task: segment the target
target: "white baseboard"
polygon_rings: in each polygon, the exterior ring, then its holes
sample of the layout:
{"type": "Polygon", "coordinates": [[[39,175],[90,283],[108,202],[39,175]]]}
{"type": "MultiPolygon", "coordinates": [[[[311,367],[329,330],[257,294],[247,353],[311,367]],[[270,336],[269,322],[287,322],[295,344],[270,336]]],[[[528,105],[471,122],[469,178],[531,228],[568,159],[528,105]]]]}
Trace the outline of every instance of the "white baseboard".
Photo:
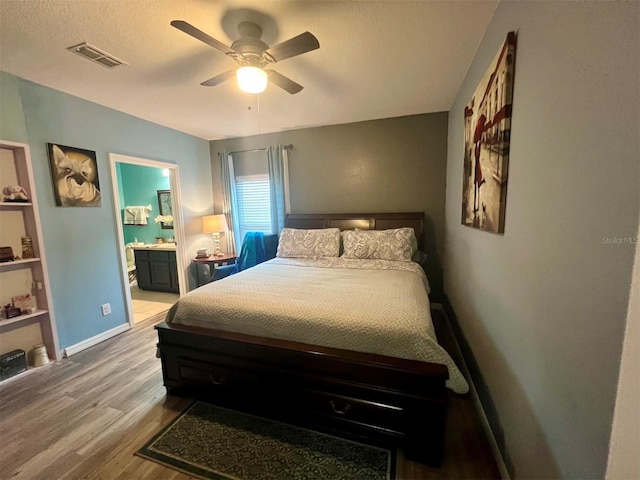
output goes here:
{"type": "Polygon", "coordinates": [[[104,341],[128,330],[131,328],[129,324],[125,323],[88,339],[71,346],[65,348],[64,353],[64,357],[69,357],[86,349],[104,341]]]}
{"type": "MultiPolygon", "coordinates": [[[[479,415],[480,421],[487,437],[493,456],[495,460],[502,480],[511,480],[511,478],[505,462],[494,435],[483,407],[463,356],[456,336],[452,329],[450,320],[444,311],[455,346],[463,363],[460,367],[464,373],[470,388],[470,393],[477,411],[479,415]]],[[[443,309],[442,304],[439,304],[439,309],[443,309]]]]}

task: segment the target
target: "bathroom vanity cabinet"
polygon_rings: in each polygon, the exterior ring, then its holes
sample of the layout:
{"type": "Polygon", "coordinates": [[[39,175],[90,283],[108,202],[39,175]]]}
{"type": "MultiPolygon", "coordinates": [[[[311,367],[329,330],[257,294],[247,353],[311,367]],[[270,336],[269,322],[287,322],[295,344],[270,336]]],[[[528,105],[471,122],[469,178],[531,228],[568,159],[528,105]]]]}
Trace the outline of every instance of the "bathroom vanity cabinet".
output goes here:
{"type": "Polygon", "coordinates": [[[179,293],[179,288],[177,272],[176,254],[176,250],[143,248],[134,248],[135,258],[137,282],[140,289],[166,292],[179,293]]]}

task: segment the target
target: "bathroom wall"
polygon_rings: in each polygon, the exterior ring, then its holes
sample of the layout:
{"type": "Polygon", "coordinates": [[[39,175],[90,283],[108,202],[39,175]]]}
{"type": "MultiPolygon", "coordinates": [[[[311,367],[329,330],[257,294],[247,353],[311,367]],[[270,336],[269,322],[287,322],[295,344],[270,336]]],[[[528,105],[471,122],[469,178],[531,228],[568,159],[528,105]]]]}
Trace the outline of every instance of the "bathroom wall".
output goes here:
{"type": "Polygon", "coordinates": [[[157,237],[167,238],[175,236],[172,229],[162,229],[161,224],[154,221],[155,217],[160,214],[157,197],[157,190],[165,190],[170,188],[169,176],[163,176],[163,169],[132,164],[118,163],[116,166],[118,170],[119,188],[123,208],[120,213],[124,220],[124,206],[146,206],[151,205],[152,209],[149,213],[146,225],[123,225],[125,243],[135,242],[155,243],[157,237]]]}

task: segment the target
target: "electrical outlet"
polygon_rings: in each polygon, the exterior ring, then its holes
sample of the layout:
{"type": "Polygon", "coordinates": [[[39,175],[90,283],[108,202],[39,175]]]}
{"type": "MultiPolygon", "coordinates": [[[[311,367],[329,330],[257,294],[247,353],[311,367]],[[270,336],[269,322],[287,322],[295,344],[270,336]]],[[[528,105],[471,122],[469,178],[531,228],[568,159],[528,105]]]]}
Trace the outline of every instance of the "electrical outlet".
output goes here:
{"type": "Polygon", "coordinates": [[[101,306],[102,314],[104,316],[110,315],[111,313],[111,308],[110,303],[106,303],[101,306]]]}

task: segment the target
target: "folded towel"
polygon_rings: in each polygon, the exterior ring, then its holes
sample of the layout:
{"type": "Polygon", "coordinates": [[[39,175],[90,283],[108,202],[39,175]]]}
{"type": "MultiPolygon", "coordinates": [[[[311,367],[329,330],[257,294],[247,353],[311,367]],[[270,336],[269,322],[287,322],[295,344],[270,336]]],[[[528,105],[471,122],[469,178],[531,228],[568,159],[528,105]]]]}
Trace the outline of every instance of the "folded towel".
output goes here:
{"type": "Polygon", "coordinates": [[[151,210],[151,206],[126,206],[124,210],[124,224],[129,225],[147,225],[147,219],[149,215],[149,211],[151,210]]]}

